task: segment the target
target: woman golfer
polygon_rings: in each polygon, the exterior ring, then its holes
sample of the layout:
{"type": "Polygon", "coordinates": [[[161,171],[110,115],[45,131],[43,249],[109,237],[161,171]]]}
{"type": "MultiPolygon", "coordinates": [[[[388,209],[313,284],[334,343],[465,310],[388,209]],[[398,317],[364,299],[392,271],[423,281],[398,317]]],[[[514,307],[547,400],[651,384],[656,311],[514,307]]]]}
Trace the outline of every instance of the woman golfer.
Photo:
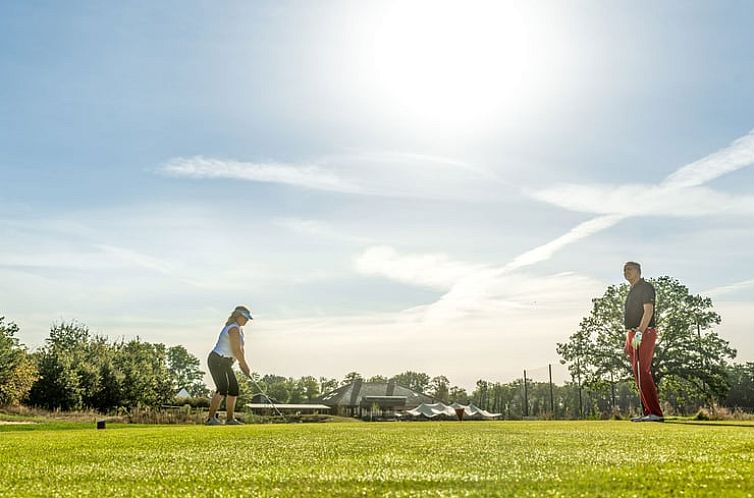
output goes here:
{"type": "Polygon", "coordinates": [[[211,400],[207,425],[222,425],[222,421],[215,417],[223,397],[226,397],[226,418],[225,425],[240,425],[243,423],[234,418],[234,411],[237,398],[239,394],[239,386],[232,367],[235,361],[238,360],[241,371],[250,377],[250,369],[245,359],[243,326],[253,319],[250,312],[245,306],[238,306],[233,311],[219,335],[216,345],[209,355],[208,360],[208,365],[211,375],[216,386],[216,391],[211,400]]]}

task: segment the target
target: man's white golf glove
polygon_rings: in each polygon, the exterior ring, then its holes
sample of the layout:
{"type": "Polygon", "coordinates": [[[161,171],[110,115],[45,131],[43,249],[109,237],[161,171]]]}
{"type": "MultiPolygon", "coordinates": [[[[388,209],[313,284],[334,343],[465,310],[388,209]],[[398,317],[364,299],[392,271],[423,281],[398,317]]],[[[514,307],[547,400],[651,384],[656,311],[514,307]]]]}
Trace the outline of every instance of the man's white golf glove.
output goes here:
{"type": "Polygon", "coordinates": [[[642,332],[638,329],[633,329],[635,330],[635,334],[632,340],[631,344],[634,349],[638,349],[640,346],[642,338],[642,332]]]}

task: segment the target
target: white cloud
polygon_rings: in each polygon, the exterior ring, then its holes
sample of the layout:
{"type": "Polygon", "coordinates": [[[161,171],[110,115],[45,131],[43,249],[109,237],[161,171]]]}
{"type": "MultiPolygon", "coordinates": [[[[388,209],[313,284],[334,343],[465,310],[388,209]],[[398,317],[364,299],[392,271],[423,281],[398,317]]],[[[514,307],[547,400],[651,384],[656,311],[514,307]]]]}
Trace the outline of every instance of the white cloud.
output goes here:
{"type": "Polygon", "coordinates": [[[754,131],[730,145],[700,160],[685,166],[670,175],[660,185],[587,185],[565,184],[528,192],[532,198],[574,211],[599,214],[613,214],[626,216],[700,216],[720,213],[749,215],[754,214],[754,196],[735,196],[699,187],[703,184],[723,175],[751,165],[754,161],[754,131]]]}
{"type": "Polygon", "coordinates": [[[589,300],[602,284],[583,276],[567,273],[544,276],[536,276],[514,271],[507,267],[494,267],[451,260],[446,254],[415,254],[402,255],[389,246],[371,247],[356,259],[356,270],[369,275],[378,275],[406,284],[447,291],[439,300],[428,305],[414,308],[409,312],[419,314],[425,322],[434,324],[456,319],[493,319],[502,312],[510,313],[514,310],[568,308],[575,306],[585,298],[589,300]]]}
{"type": "Polygon", "coordinates": [[[662,184],[664,187],[677,188],[687,188],[701,185],[728,173],[750,165],[754,162],[754,129],[749,134],[734,141],[731,145],[708,156],[683,167],[667,177],[662,184]]]}
{"type": "Polygon", "coordinates": [[[502,189],[510,192],[514,191],[490,171],[453,159],[427,155],[390,152],[370,153],[363,152],[323,157],[311,164],[257,163],[199,157],[171,159],[158,170],[172,176],[212,179],[223,178],[257,182],[286,184],[302,188],[354,194],[406,198],[457,200],[467,202],[489,202],[499,200],[502,189]]]}
{"type": "Polygon", "coordinates": [[[716,297],[732,293],[739,291],[748,289],[754,287],[754,279],[745,280],[713,288],[702,292],[701,295],[711,297],[716,297]]]}
{"type": "Polygon", "coordinates": [[[604,284],[588,277],[572,273],[564,273],[544,276],[527,274],[522,272],[509,273],[501,269],[475,272],[457,281],[450,290],[437,301],[427,306],[425,310],[427,321],[434,324],[451,320],[487,320],[498,321],[498,317],[518,312],[525,315],[544,312],[560,316],[581,308],[604,288],[604,284]]]}
{"type": "Polygon", "coordinates": [[[736,196],[698,187],[678,189],[663,186],[645,185],[583,185],[565,184],[539,190],[530,194],[532,198],[574,211],[598,214],[613,214],[625,216],[652,216],[693,217],[719,214],[746,215],[754,215],[754,196],[736,196]]]}
{"type": "Polygon", "coordinates": [[[462,262],[451,261],[447,255],[441,253],[427,254],[414,254],[400,255],[392,247],[386,246],[370,247],[356,258],[355,266],[361,274],[382,276],[403,283],[442,290],[448,290],[458,281],[471,273],[476,273],[485,267],[481,265],[475,265],[462,262]]]}
{"type": "Polygon", "coordinates": [[[608,215],[586,221],[575,227],[565,234],[552,241],[528,251],[518,256],[503,267],[506,271],[510,271],[527,266],[532,265],[550,258],[559,250],[568,245],[590,236],[593,234],[613,226],[626,217],[619,215],[608,215]]]}
{"type": "Polygon", "coordinates": [[[189,158],[177,158],[170,160],[161,170],[170,175],[197,178],[221,178],[271,183],[280,183],[318,190],[323,190],[347,193],[355,193],[360,192],[360,188],[340,177],[334,172],[318,165],[295,165],[275,163],[256,163],[206,158],[198,156],[189,158]]]}

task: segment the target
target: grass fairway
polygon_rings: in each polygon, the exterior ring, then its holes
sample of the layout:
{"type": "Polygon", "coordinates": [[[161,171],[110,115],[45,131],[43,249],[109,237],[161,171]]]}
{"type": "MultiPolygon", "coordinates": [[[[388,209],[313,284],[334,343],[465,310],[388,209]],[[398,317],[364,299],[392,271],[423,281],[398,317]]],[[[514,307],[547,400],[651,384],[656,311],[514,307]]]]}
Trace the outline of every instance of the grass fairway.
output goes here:
{"type": "Polygon", "coordinates": [[[252,425],[233,427],[177,426],[115,426],[99,432],[90,425],[80,427],[0,427],[0,496],[195,496],[334,497],[377,496],[401,497],[524,496],[669,496],[754,497],[754,426],[652,424],[606,421],[577,422],[573,421],[502,422],[350,423],[279,425],[252,425]]]}

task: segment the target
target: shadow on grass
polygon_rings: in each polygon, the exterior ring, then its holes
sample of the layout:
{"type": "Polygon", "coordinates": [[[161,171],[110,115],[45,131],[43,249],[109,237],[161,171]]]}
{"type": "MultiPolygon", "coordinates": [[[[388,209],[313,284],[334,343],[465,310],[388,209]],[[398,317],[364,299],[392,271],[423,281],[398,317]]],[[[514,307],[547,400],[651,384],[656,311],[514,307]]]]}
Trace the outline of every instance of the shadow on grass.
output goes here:
{"type": "Polygon", "coordinates": [[[664,423],[668,424],[685,425],[690,425],[712,427],[728,427],[747,428],[754,429],[754,423],[746,421],[739,422],[733,421],[710,421],[688,420],[670,420],[666,419],[664,423]]]}

